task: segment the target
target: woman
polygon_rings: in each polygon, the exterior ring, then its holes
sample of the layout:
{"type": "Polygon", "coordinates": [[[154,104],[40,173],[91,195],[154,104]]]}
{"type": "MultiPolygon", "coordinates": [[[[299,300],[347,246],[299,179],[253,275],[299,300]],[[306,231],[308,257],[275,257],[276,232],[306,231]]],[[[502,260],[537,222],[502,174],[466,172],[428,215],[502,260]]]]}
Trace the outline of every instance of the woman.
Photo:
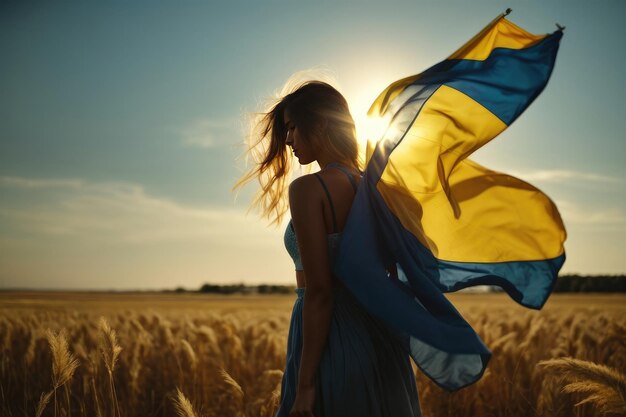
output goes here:
{"type": "Polygon", "coordinates": [[[295,262],[297,293],[290,324],[286,365],[282,381],[280,405],[276,417],[297,416],[333,417],[350,416],[421,416],[414,376],[407,351],[394,331],[367,312],[334,275],[331,266],[361,175],[354,122],[345,99],[338,91],[326,83],[314,81],[304,83],[281,99],[264,115],[257,126],[259,139],[252,149],[262,148],[259,165],[238,182],[238,186],[257,176],[263,188],[254,202],[262,205],[264,213],[279,223],[287,209],[285,199],[287,188],[285,180],[291,165],[289,146],[301,165],[317,162],[321,168],[320,172],[296,178],[288,187],[288,204],[292,218],[283,236],[286,249],[295,262]]]}

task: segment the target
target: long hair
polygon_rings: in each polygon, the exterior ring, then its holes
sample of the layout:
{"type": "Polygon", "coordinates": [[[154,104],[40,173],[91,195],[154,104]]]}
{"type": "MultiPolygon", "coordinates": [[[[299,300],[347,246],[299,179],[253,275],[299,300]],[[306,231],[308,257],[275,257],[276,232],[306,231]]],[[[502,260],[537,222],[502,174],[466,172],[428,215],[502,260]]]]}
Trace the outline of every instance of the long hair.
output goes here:
{"type": "Polygon", "coordinates": [[[252,125],[247,152],[253,157],[255,165],[234,184],[233,190],[256,178],[261,186],[250,207],[260,207],[262,217],[272,220],[270,224],[279,225],[288,209],[288,181],[292,170],[293,158],[286,145],[286,130],[284,122],[284,113],[287,108],[293,122],[298,126],[304,140],[322,148],[332,159],[353,167],[360,171],[360,165],[354,121],[350,113],[347,101],[336,89],[326,82],[318,81],[307,81],[300,84],[274,102],[266,112],[258,114],[252,125]]]}

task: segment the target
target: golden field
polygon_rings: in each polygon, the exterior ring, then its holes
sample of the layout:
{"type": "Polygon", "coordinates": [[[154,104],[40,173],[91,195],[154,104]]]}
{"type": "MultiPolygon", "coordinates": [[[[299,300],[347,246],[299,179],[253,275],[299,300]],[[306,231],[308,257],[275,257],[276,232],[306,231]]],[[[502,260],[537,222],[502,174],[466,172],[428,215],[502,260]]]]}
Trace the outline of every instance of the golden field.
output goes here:
{"type": "MultiPolygon", "coordinates": [[[[133,293],[2,292],[0,296],[0,415],[6,417],[39,416],[224,416],[273,416],[279,395],[290,315],[295,295],[233,295],[133,293]]],[[[529,310],[518,305],[504,294],[475,294],[459,293],[447,295],[494,353],[484,377],[475,384],[452,394],[441,390],[416,369],[416,375],[423,416],[579,416],[626,415],[626,294],[553,294],[541,311],[529,310]]]]}

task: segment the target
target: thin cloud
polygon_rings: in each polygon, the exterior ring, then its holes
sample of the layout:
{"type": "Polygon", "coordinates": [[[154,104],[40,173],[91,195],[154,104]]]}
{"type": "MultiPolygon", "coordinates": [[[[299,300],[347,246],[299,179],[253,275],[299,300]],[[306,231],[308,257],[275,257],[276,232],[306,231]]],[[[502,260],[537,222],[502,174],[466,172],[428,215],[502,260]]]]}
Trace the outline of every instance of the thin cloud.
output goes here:
{"type": "Polygon", "coordinates": [[[622,226],[626,225],[626,214],[623,209],[617,207],[595,208],[586,208],[570,201],[562,200],[556,200],[555,203],[566,224],[569,223],[593,225],[607,225],[622,226]]]}
{"type": "Polygon", "coordinates": [[[84,185],[84,181],[77,179],[37,179],[20,177],[2,176],[0,179],[0,186],[24,188],[79,188],[84,185]]]}
{"type": "Polygon", "coordinates": [[[240,131],[237,119],[225,119],[221,120],[215,119],[199,119],[192,122],[186,127],[180,130],[180,139],[183,146],[190,147],[197,147],[205,149],[228,145],[240,141],[240,131]]]}
{"type": "Polygon", "coordinates": [[[94,183],[78,179],[63,180],[45,179],[31,179],[16,177],[0,177],[0,186],[26,189],[45,188],[57,189],[53,199],[41,204],[16,207],[0,205],[0,216],[13,225],[37,234],[82,236],[89,239],[115,242],[140,243],[193,240],[211,241],[218,239],[221,244],[239,244],[274,238],[274,232],[253,216],[246,216],[244,210],[233,208],[188,206],[175,201],[150,195],[140,185],[115,182],[94,183]]]}
{"type": "Polygon", "coordinates": [[[624,179],[593,173],[569,170],[539,170],[527,172],[513,171],[507,171],[507,173],[514,176],[528,181],[547,182],[553,182],[584,181],[608,183],[620,183],[624,182],[624,179]]]}

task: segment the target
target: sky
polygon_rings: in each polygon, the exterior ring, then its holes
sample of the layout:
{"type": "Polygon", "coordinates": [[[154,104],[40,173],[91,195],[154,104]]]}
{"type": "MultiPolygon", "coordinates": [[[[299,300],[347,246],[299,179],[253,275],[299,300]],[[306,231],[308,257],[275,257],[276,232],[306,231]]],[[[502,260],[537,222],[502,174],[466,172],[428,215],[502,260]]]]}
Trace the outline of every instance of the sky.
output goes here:
{"type": "Polygon", "coordinates": [[[264,110],[263,106],[294,72],[315,68],[331,75],[350,105],[358,127],[371,101],[392,81],[418,73],[446,58],[509,6],[514,11],[506,18],[534,34],[553,33],[556,23],[566,26],[552,76],[545,90],[507,130],[471,156],[478,164],[522,178],[544,191],[556,204],[567,228],[566,261],[560,273],[613,274],[626,273],[626,138],[621,129],[624,116],[626,40],[626,1],[416,1],[403,2],[334,1],[122,2],[1,2],[0,13],[0,288],[65,289],[126,289],[199,288],[203,283],[296,284],[293,263],[282,245],[285,222],[275,229],[248,208],[257,186],[252,182],[236,195],[230,188],[249,167],[243,157],[247,115],[264,110]]]}

